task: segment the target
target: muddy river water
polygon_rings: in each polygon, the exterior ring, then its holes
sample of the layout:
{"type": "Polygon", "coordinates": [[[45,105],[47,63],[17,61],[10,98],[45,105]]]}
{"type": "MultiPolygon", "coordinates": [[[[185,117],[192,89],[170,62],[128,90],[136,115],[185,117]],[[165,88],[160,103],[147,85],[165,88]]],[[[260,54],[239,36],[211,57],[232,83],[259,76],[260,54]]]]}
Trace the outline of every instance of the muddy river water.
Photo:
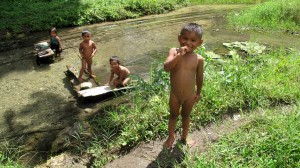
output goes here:
{"type": "Polygon", "coordinates": [[[34,43],[48,39],[48,32],[39,32],[28,35],[20,35],[13,40],[2,40],[0,43],[0,94],[1,98],[0,113],[0,141],[11,140],[13,144],[14,142],[25,146],[21,148],[30,158],[48,153],[54,140],[61,130],[77,121],[86,119],[84,109],[89,108],[101,108],[101,103],[82,104],[75,101],[68,81],[65,76],[66,65],[72,64],[79,68],[81,67],[80,61],[77,56],[79,43],[82,41],[81,34],[81,30],[89,30],[92,34],[92,38],[98,47],[98,51],[94,58],[93,69],[103,85],[108,81],[109,69],[108,58],[114,55],[118,55],[121,59],[122,63],[128,67],[132,73],[136,74],[144,78],[148,76],[150,64],[153,62],[160,62],[165,59],[170,47],[178,47],[177,36],[183,24],[190,22],[195,22],[203,25],[204,31],[203,39],[207,50],[216,51],[221,47],[223,42],[244,41],[251,41],[274,46],[282,46],[300,48],[300,43],[299,36],[278,32],[279,33],[252,32],[246,31],[242,33],[237,32],[227,27],[225,15],[230,11],[237,11],[248,6],[234,5],[227,5],[217,6],[211,5],[209,6],[196,6],[184,8],[167,14],[149,16],[141,18],[115,22],[109,22],[78,27],[58,29],[58,34],[61,38],[62,44],[64,50],[62,54],[63,60],[58,59],[51,64],[36,65],[33,47],[34,43]]]}

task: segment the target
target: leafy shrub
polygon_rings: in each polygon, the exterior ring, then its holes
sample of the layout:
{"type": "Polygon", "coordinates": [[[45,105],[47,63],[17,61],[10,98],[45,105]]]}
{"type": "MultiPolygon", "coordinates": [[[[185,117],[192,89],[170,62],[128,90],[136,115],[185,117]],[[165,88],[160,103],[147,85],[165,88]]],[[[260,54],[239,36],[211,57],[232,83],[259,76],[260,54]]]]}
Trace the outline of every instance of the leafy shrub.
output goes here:
{"type": "Polygon", "coordinates": [[[95,23],[105,21],[112,21],[136,17],[151,14],[162,13],[173,10],[178,6],[177,1],[167,0],[121,0],[123,1],[115,0],[86,0],[66,1],[56,0],[46,1],[48,0],[40,1],[33,0],[29,2],[24,0],[19,1],[0,1],[0,22],[1,20],[0,29],[2,31],[7,31],[17,33],[43,30],[47,30],[53,26],[59,27],[74,26],[95,23]]]}

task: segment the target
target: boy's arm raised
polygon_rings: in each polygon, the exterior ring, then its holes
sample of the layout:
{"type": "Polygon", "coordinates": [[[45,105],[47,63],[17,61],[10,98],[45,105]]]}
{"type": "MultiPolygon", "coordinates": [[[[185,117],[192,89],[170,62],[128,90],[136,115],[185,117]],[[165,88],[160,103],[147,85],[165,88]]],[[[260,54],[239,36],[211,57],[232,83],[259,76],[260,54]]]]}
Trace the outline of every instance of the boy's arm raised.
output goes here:
{"type": "Polygon", "coordinates": [[[183,47],[179,49],[178,48],[178,52],[176,48],[171,48],[169,52],[169,54],[164,64],[164,68],[167,72],[168,71],[172,70],[175,65],[177,64],[180,59],[181,56],[185,54],[185,48],[183,47]]]}

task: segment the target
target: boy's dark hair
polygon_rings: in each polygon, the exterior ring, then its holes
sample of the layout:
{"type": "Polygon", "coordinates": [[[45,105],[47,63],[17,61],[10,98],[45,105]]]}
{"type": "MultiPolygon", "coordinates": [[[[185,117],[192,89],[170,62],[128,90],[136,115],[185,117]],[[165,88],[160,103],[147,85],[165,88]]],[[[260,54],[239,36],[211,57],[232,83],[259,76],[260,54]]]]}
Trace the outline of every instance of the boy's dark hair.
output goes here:
{"type": "Polygon", "coordinates": [[[203,31],[201,26],[196,23],[187,23],[189,24],[185,24],[182,28],[180,34],[181,35],[186,32],[193,32],[197,33],[197,34],[200,38],[201,39],[202,39],[203,31]]]}
{"type": "Polygon", "coordinates": [[[50,33],[53,32],[57,34],[57,30],[56,27],[51,27],[50,29],[50,33]]]}
{"type": "Polygon", "coordinates": [[[120,60],[118,56],[112,56],[109,60],[109,62],[114,61],[115,61],[119,64],[120,64],[120,60]]]}
{"type": "Polygon", "coordinates": [[[87,30],[83,30],[85,31],[82,31],[82,35],[83,37],[86,33],[87,34],[91,35],[91,32],[87,30]]]}

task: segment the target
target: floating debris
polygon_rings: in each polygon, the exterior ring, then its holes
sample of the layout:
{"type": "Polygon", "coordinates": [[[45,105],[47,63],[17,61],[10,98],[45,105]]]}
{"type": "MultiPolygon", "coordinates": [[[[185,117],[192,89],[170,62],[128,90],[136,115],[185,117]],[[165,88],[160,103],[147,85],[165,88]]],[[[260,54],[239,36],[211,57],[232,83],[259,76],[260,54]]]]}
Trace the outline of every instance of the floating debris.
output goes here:
{"type": "Polygon", "coordinates": [[[230,43],[223,43],[224,46],[231,50],[233,49],[237,49],[245,52],[248,54],[253,56],[261,54],[266,50],[266,46],[258,44],[259,43],[251,42],[232,42],[230,43]]]}

